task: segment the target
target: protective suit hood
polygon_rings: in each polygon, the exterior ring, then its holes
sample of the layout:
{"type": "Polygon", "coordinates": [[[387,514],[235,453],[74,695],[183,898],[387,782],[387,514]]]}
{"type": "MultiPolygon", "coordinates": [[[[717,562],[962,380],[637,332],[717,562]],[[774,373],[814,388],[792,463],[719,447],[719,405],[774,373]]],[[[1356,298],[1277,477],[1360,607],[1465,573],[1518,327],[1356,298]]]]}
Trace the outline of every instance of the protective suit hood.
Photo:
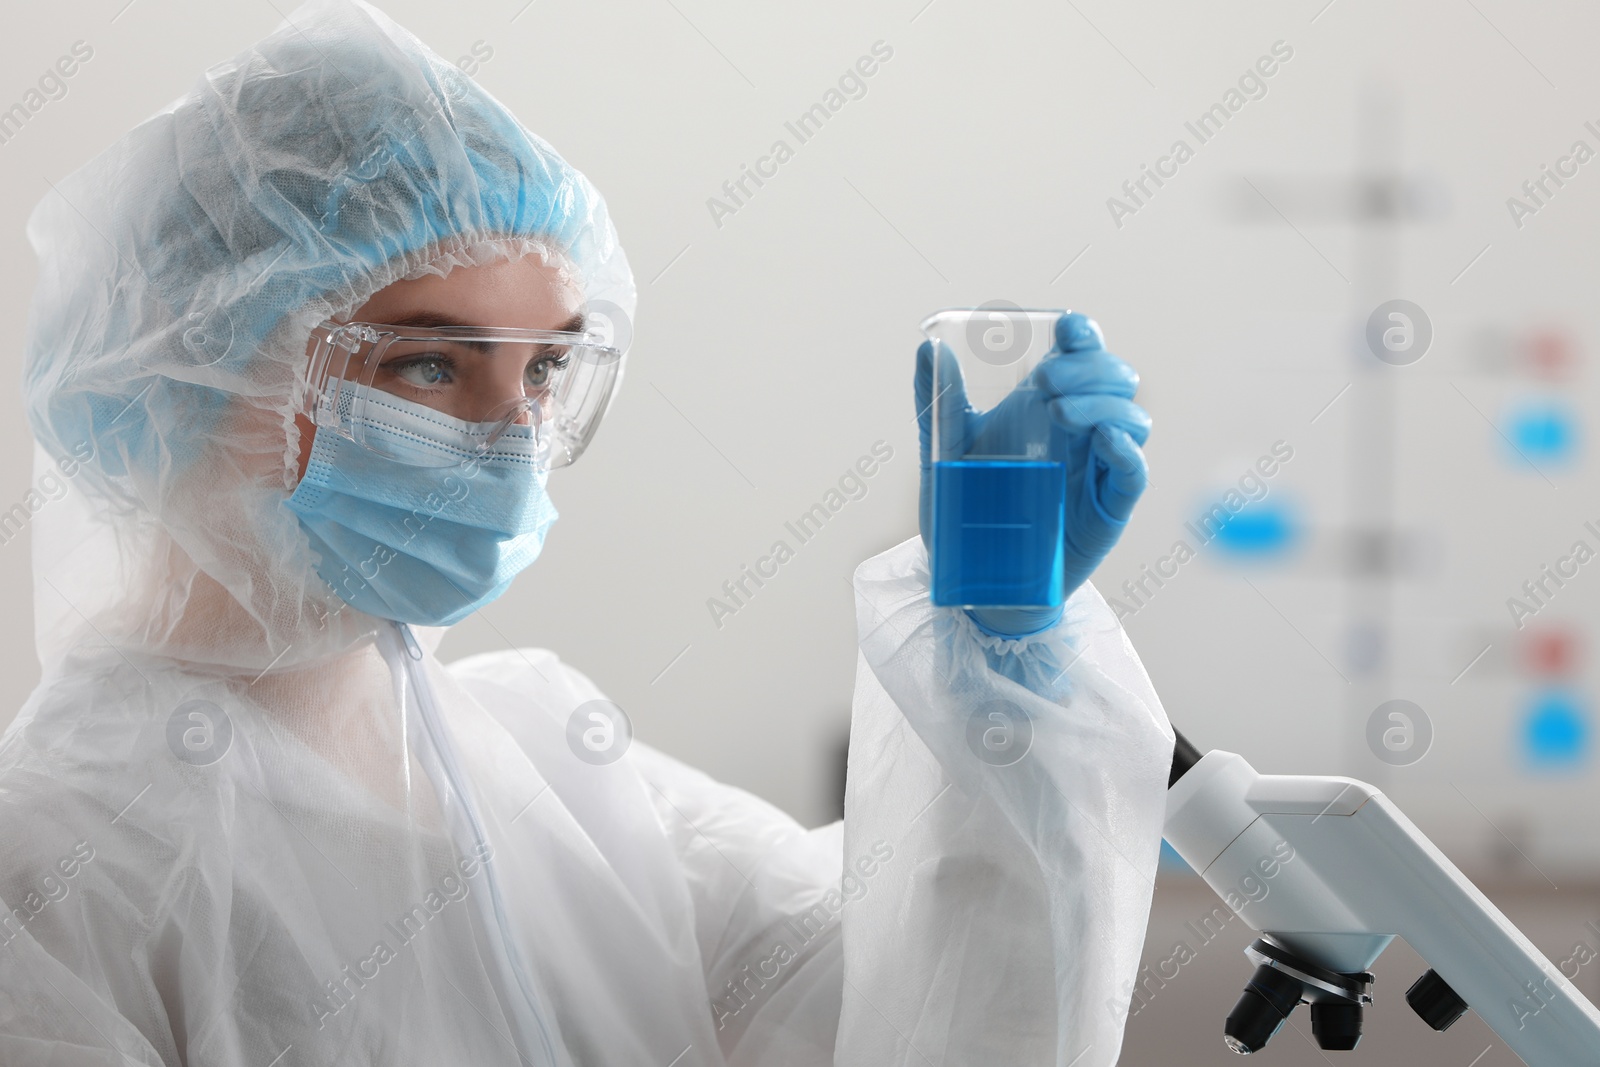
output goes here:
{"type": "Polygon", "coordinates": [[[533,254],[572,276],[590,303],[631,318],[636,290],[604,203],[591,184],[472,80],[379,12],[358,0],[315,0],[251,50],[206,72],[196,87],[59,184],[37,207],[27,229],[41,265],[26,352],[25,391],[41,476],[56,464],[77,490],[36,516],[36,629],[41,660],[49,664],[83,641],[242,671],[319,661],[372,635],[379,623],[345,606],[315,575],[306,538],[282,503],[294,484],[306,339],[318,321],[347,314],[395,280],[533,254]]]}

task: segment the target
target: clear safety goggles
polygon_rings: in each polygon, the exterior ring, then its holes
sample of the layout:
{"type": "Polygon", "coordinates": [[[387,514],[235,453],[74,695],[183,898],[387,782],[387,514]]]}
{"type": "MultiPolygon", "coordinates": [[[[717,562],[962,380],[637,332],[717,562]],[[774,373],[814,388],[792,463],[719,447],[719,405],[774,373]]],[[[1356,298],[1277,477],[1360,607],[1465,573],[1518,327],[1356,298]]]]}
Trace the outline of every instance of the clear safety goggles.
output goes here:
{"type": "Polygon", "coordinates": [[[619,378],[622,352],[597,331],[572,332],[473,327],[405,327],[376,324],[323,322],[314,334],[308,377],[307,412],[318,426],[327,426],[364,447],[413,465],[449,466],[459,461],[451,452],[485,453],[508,433],[514,440],[532,437],[543,465],[550,469],[571,464],[582,454],[598,427],[619,378]],[[441,446],[435,461],[399,437],[385,415],[384,394],[434,410],[447,417],[429,429],[430,442],[441,446]]]}

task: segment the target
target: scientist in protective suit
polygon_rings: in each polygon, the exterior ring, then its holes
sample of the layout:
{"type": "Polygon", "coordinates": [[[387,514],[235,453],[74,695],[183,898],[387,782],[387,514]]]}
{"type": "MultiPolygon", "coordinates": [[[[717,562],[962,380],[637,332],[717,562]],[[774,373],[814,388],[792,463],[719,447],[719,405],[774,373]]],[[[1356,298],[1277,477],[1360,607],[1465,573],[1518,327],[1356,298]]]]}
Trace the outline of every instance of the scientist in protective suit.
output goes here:
{"type": "MultiPolygon", "coordinates": [[[[44,676],[0,744],[0,1060],[7,1067],[405,1065],[1114,1064],[1150,905],[1173,737],[1141,664],[1087,575],[1114,542],[1145,482],[1135,378],[1080,315],[1062,317],[1046,372],[1072,477],[1066,556],[1073,594],[1060,614],[975,613],[931,605],[926,548],[918,536],[861,565],[854,579],[860,643],[844,822],[808,832],[772,806],[638,743],[610,759],[603,691],[551,652],[527,647],[441,664],[434,653],[444,629],[494,599],[535,559],[555,514],[547,483],[589,443],[621,376],[635,287],[603,202],[593,186],[461,72],[357,0],[317,0],[68,178],[38,206],[28,230],[41,264],[23,378],[39,473],[70,475],[71,492],[34,518],[36,633],[44,676]],[[998,700],[1030,721],[1027,757],[1002,768],[968,748],[969,723],[998,700]]],[[[917,368],[926,447],[928,394],[930,351],[917,368]]]]}

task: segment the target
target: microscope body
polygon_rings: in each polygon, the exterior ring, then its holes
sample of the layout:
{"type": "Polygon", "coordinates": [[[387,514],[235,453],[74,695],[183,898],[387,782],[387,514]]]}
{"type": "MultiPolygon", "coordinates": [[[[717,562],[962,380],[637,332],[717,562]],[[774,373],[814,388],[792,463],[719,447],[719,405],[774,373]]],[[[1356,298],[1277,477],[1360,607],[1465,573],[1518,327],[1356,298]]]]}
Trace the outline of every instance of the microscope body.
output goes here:
{"type": "Polygon", "coordinates": [[[1228,1043],[1236,1052],[1256,1052],[1302,998],[1312,1004],[1313,1022],[1324,1048],[1353,1048],[1360,1032],[1360,1009],[1370,998],[1371,975],[1364,974],[1395,936],[1401,936],[1433,968],[1407,997],[1426,1019],[1428,1001],[1442,997],[1457,1008],[1429,1022],[1441,1030],[1470,1006],[1529,1067],[1600,1067],[1600,1013],[1392,802],[1371,786],[1349,778],[1260,775],[1237,754],[1213,750],[1178,777],[1169,789],[1165,835],[1171,845],[1251,928],[1265,935],[1249,952],[1260,967],[1235,1016],[1245,1016],[1248,999],[1259,1017],[1258,1040],[1234,1035],[1249,1023],[1229,1016],[1228,1043]],[[1334,1031],[1352,1025],[1355,1037],[1341,1043],[1334,1031]]]}

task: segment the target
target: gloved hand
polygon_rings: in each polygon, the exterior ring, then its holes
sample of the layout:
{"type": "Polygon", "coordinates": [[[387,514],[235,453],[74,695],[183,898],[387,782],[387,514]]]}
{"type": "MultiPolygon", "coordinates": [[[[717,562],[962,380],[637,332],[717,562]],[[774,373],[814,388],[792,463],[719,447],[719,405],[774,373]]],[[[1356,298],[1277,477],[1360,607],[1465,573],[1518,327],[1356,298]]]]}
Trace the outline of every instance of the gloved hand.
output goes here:
{"type": "MultiPolygon", "coordinates": [[[[1143,449],[1151,427],[1149,415],[1132,401],[1140,379],[1127,363],[1106,351],[1099,326],[1085,315],[1069,312],[1056,321],[1055,348],[1036,367],[1031,377],[1041,392],[1013,393],[988,413],[973,412],[958,379],[937,400],[944,426],[964,426],[965,434],[943,437],[944,458],[955,459],[967,454],[983,433],[1005,432],[1007,420],[1019,418],[1024,403],[1047,402],[1052,423],[1050,457],[1066,464],[1066,516],[1064,534],[1065,589],[1068,596],[1083,583],[1115,544],[1148,480],[1143,449]]],[[[920,527],[923,543],[931,549],[933,460],[930,456],[934,344],[926,341],[918,349],[915,382],[921,460],[920,527]]],[[[1046,608],[977,608],[968,610],[981,629],[1000,636],[1023,636],[1050,628],[1060,619],[1062,607],[1046,608]]],[[[954,362],[955,354],[942,346],[937,357],[954,362]]]]}

